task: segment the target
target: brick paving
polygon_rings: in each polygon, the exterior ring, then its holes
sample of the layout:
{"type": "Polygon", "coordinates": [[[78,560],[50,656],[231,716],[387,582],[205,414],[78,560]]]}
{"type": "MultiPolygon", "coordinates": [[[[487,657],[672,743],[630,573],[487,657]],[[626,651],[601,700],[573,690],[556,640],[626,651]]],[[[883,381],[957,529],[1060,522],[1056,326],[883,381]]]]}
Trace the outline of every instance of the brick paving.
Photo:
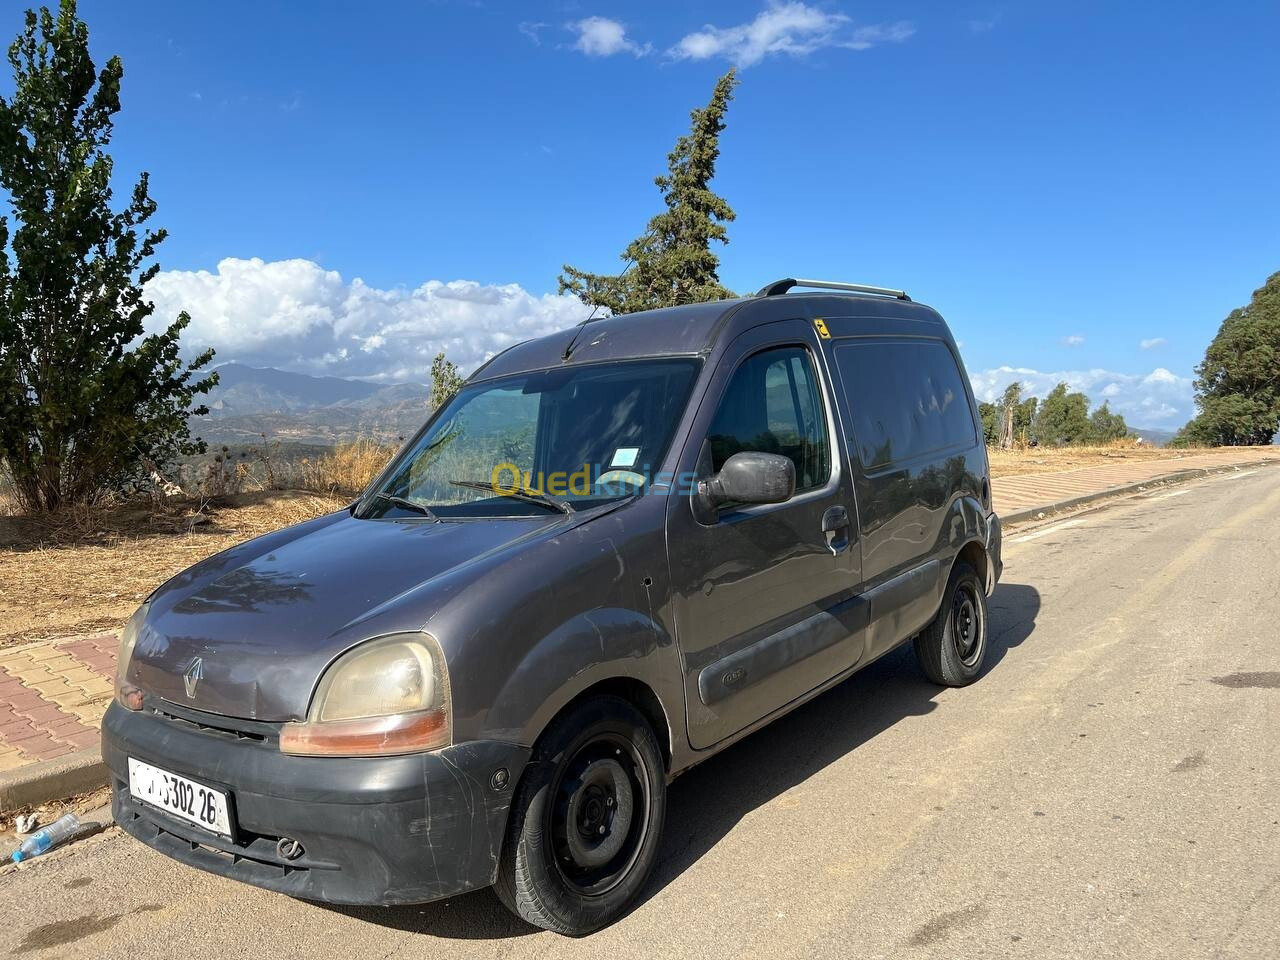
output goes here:
{"type": "Polygon", "coordinates": [[[100,721],[112,695],[117,642],[115,633],[103,633],[0,650],[0,772],[97,746],[100,721]]]}
{"type": "MultiPolygon", "coordinates": [[[[101,719],[112,695],[117,642],[115,633],[107,632],[0,649],[0,772],[97,746],[101,719]]],[[[992,481],[994,506],[1002,514],[1040,507],[1049,508],[1056,502],[1139,483],[1182,470],[1222,468],[1229,465],[1280,459],[1280,449],[1272,451],[1255,449],[1190,455],[1178,458],[1122,463],[1111,466],[1081,468],[1067,471],[999,478],[992,481]]]]}

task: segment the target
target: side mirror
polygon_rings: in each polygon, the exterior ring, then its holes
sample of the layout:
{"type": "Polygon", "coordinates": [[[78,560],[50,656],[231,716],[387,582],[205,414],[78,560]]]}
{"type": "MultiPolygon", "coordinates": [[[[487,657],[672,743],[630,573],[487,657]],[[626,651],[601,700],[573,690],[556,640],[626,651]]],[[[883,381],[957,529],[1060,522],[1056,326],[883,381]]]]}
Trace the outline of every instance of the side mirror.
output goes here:
{"type": "Polygon", "coordinates": [[[796,483],[795,465],[791,459],[781,455],[762,452],[741,452],[731,456],[714,477],[699,482],[695,496],[695,508],[701,522],[714,522],[720,505],[726,503],[782,503],[794,495],[796,483]]]}

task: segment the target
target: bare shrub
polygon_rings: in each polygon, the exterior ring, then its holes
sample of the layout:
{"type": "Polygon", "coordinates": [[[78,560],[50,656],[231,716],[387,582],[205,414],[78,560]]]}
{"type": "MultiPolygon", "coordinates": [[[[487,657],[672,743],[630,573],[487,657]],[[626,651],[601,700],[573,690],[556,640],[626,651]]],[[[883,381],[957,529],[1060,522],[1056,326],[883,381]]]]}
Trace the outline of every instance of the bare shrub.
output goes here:
{"type": "Polygon", "coordinates": [[[239,493],[251,478],[251,470],[243,455],[239,458],[233,456],[228,447],[223,446],[207,465],[199,484],[201,493],[204,497],[216,499],[239,493]]]}

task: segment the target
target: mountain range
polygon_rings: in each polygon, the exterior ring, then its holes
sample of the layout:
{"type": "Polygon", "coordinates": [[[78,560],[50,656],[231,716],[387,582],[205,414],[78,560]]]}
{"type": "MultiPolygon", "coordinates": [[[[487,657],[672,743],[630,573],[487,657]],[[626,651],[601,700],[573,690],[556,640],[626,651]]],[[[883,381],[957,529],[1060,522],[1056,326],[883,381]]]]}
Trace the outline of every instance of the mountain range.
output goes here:
{"type": "MultiPolygon", "coordinates": [[[[192,420],[192,432],[213,444],[246,444],[266,439],[300,443],[330,445],[362,438],[372,438],[391,443],[412,435],[427,418],[429,387],[418,383],[384,384],[253,367],[232,362],[218,366],[219,383],[205,400],[210,415],[192,420]]],[[[1132,431],[1158,447],[1167,444],[1174,431],[1132,427],[1132,431]]]]}
{"type": "Polygon", "coordinates": [[[311,444],[331,445],[364,437],[394,442],[415,432],[427,418],[429,387],[416,383],[382,384],[324,376],[319,377],[228,362],[218,367],[219,383],[204,400],[210,414],[192,420],[192,432],[212,444],[245,444],[266,439],[311,444]]]}

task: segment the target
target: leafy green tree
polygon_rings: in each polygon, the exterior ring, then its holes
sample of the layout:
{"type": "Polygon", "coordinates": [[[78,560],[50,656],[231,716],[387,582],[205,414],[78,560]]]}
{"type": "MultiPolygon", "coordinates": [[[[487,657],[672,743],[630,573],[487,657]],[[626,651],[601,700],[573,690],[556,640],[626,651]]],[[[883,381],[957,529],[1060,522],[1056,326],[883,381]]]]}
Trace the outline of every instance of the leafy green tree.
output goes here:
{"type": "Polygon", "coordinates": [[[1122,415],[1109,410],[1109,402],[1105,401],[1090,416],[1088,429],[1086,438],[1088,442],[1100,444],[1128,436],[1129,429],[1122,415]]]}
{"type": "Polygon", "coordinates": [[[1088,401],[1084,394],[1079,392],[1068,393],[1066,382],[1060,382],[1049,394],[1040,405],[1033,424],[1033,436],[1041,445],[1058,446],[1083,442],[1087,439],[1089,430],[1088,401]]]}
{"type": "Polygon", "coordinates": [[[1262,287],[1254,291],[1249,305],[1232,311],[1224,321],[1196,371],[1195,391],[1198,414],[1179,433],[1173,443],[1179,445],[1269,445],[1280,428],[1280,271],[1271,275],[1262,287]]]}
{"type": "Polygon", "coordinates": [[[437,409],[447,403],[461,389],[466,379],[459,374],[456,366],[447,359],[444,352],[439,352],[434,359],[431,368],[432,383],[429,403],[432,409],[437,409]]]}
{"type": "Polygon", "coordinates": [[[669,173],[654,180],[662,194],[666,209],[651,219],[644,234],[628,245],[620,258],[631,267],[618,275],[595,274],[567,265],[558,280],[559,293],[571,292],[589,305],[606,308],[616,315],[669,306],[722,299],[734,296],[718,279],[719,258],[711,249],[711,242],[728,243],[725,223],[736,218],[728,203],[709,188],[719,153],[719,135],[725,128],[724,118],[737,80],[733,70],[719,78],[707,107],[693,110],[690,134],[680,137],[668,158],[669,173]]]}
{"type": "Polygon", "coordinates": [[[74,0],[63,0],[56,16],[46,8],[25,13],[25,28],[8,50],[15,83],[11,95],[0,98],[0,179],[16,228],[10,233],[8,218],[0,218],[0,456],[22,507],[49,510],[64,502],[89,500],[105,488],[126,488],[153,467],[205,449],[189,432],[187,415],[208,413],[206,408],[189,409],[194,398],[216,384],[216,375],[194,376],[213,357],[210,349],[187,365],[179,356],[179,336],[190,320],[184,312],[162,332],[144,336],[144,322],[155,309],[142,290],[160,267],[149,262],[166,232],[142,227],[156,210],[143,172],[122,211],[111,209],[113,161],[106,151],[120,106],[121,60],[113,56],[98,73],[89,53],[87,27],[78,19],[74,0]]]}
{"type": "Polygon", "coordinates": [[[999,442],[1000,409],[995,403],[979,402],[979,413],[985,442],[989,445],[993,445],[999,442]]]}

